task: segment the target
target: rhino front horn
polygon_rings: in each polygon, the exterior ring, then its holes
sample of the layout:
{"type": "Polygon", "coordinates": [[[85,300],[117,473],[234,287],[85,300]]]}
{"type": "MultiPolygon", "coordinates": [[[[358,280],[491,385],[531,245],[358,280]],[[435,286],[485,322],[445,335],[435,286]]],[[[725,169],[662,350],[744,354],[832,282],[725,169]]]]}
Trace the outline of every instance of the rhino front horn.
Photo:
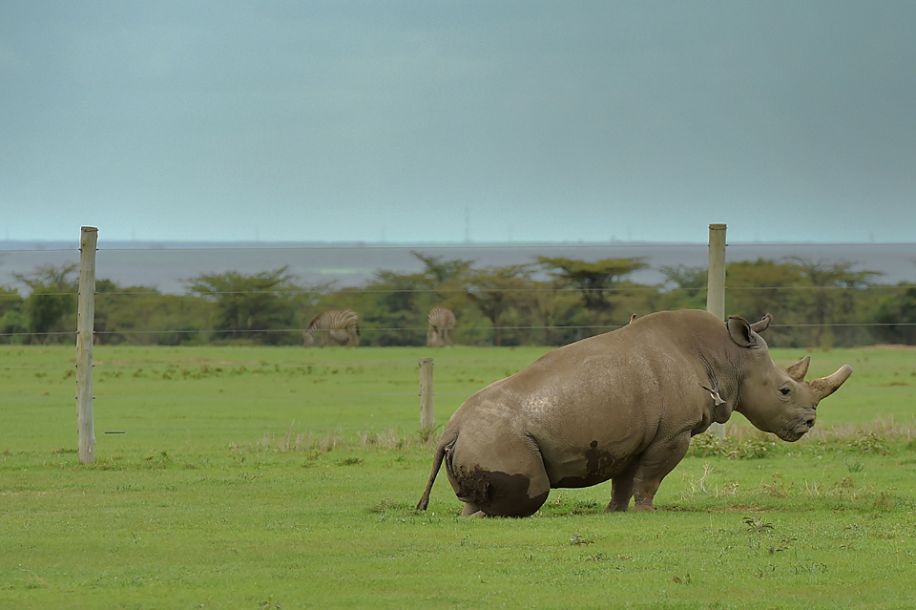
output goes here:
{"type": "Polygon", "coordinates": [[[818,401],[819,401],[833,393],[845,382],[852,373],[852,369],[848,364],[844,364],[834,373],[826,377],[816,379],[810,382],[818,401]]]}

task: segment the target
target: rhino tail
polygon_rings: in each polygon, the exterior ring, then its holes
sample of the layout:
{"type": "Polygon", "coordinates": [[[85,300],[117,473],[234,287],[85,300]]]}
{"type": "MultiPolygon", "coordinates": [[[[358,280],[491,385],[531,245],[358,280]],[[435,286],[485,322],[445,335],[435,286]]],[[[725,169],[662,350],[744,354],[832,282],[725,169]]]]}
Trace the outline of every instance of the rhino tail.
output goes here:
{"type": "Polygon", "coordinates": [[[417,510],[426,510],[428,506],[430,493],[445,456],[457,440],[458,434],[456,429],[450,435],[448,430],[440,440],[435,453],[432,469],[426,487],[422,496],[416,507],[417,510]]]}

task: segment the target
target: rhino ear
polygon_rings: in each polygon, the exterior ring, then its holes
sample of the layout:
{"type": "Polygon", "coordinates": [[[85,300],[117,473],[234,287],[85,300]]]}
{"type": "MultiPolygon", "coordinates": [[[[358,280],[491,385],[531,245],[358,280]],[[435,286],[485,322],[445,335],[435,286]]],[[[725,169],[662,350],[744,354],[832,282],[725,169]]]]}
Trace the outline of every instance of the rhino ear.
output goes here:
{"type": "Polygon", "coordinates": [[[794,380],[798,382],[803,381],[808,369],[810,362],[810,356],[806,356],[789,366],[786,370],[789,376],[794,380]]]}
{"type": "Polygon", "coordinates": [[[766,313],[761,320],[751,324],[751,329],[755,332],[760,333],[766,330],[772,321],[773,319],[772,314],[766,313]]]}
{"type": "Polygon", "coordinates": [[[757,343],[753,336],[753,331],[749,323],[743,318],[739,316],[730,316],[726,323],[729,334],[733,342],[742,347],[750,348],[755,346],[757,343]]]}

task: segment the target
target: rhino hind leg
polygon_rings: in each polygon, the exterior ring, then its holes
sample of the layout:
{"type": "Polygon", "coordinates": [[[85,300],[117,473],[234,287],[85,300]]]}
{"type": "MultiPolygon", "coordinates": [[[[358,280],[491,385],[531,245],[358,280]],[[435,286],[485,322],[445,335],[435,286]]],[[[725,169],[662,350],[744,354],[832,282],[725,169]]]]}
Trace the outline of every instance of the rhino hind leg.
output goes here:
{"type": "Polygon", "coordinates": [[[465,503],[461,516],[466,517],[483,517],[487,515],[480,508],[475,505],[471,503],[465,503]]]}
{"type": "Polygon", "coordinates": [[[489,446],[468,439],[468,435],[461,435],[446,463],[449,480],[458,498],[465,503],[463,516],[482,516],[525,517],[534,514],[546,500],[550,489],[550,483],[538,449],[528,437],[514,440],[505,439],[496,446],[489,446]]]}
{"type": "Polygon", "coordinates": [[[618,475],[612,478],[612,490],[611,499],[606,509],[606,512],[626,512],[633,494],[635,481],[634,480],[637,463],[635,461],[632,465],[618,475]]]}

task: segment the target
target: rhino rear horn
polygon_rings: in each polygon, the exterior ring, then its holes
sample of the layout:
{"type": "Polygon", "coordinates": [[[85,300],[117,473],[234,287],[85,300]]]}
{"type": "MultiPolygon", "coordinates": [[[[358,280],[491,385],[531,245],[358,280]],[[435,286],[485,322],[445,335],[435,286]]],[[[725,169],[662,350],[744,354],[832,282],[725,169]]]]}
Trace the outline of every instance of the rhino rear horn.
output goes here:
{"type": "Polygon", "coordinates": [[[816,379],[811,381],[810,385],[819,401],[835,392],[849,377],[852,373],[852,369],[848,364],[844,364],[834,373],[826,377],[816,379]]]}
{"type": "Polygon", "coordinates": [[[765,313],[762,319],[750,325],[751,329],[756,333],[760,333],[766,330],[774,319],[770,313],[765,313]]]}
{"type": "Polygon", "coordinates": [[[789,376],[794,380],[798,382],[803,380],[808,370],[810,362],[810,356],[806,356],[789,366],[786,370],[789,376]]]}

